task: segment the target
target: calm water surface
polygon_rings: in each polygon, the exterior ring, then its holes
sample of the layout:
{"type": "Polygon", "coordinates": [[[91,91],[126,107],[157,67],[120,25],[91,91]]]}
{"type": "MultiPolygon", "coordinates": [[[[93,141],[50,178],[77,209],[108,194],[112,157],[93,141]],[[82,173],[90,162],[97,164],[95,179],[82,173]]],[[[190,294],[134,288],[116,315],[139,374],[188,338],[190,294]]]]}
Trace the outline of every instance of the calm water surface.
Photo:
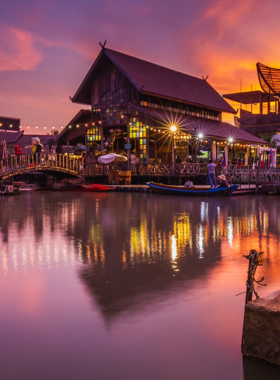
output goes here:
{"type": "Polygon", "coordinates": [[[1,308],[0,343],[0,380],[88,379],[103,380],[196,379],[259,380],[280,378],[280,371],[274,368],[242,360],[240,349],[244,303],[244,295],[234,296],[244,290],[248,261],[241,256],[251,249],[262,249],[265,253],[264,265],[258,272],[259,277],[264,275],[269,286],[258,289],[261,296],[280,288],[279,266],[280,262],[279,244],[280,228],[280,197],[247,196],[229,199],[204,199],[128,193],[98,194],[35,193],[0,198],[1,211],[0,226],[0,302],[1,308]]]}

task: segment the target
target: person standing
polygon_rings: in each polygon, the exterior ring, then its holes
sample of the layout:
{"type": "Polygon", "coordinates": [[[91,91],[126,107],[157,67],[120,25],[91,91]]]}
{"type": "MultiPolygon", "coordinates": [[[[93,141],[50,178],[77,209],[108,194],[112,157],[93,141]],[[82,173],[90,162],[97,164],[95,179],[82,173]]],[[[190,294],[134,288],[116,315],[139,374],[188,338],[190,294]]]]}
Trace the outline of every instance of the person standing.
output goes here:
{"type": "Polygon", "coordinates": [[[20,158],[22,155],[22,150],[20,146],[19,147],[18,143],[15,143],[14,147],[15,149],[15,154],[17,158],[17,166],[19,166],[20,162],[20,158]]]}
{"type": "Polygon", "coordinates": [[[43,146],[40,142],[39,138],[37,141],[36,151],[35,158],[37,153],[38,157],[38,164],[40,167],[40,162],[41,154],[43,146]]]}
{"type": "Polygon", "coordinates": [[[209,161],[209,164],[207,165],[209,181],[210,182],[210,186],[211,188],[215,188],[216,186],[216,182],[215,169],[216,165],[213,163],[212,162],[211,158],[209,161]]]}
{"type": "Polygon", "coordinates": [[[133,151],[130,157],[131,163],[131,170],[134,174],[135,169],[136,159],[136,155],[134,153],[133,151]]]}

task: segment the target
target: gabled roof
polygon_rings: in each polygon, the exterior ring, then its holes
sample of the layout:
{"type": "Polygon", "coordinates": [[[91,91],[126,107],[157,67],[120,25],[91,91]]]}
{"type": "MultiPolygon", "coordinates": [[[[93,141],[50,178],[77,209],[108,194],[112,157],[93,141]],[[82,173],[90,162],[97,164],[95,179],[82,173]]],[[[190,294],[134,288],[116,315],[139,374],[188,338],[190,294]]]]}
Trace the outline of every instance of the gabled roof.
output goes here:
{"type": "MultiPolygon", "coordinates": [[[[81,109],[71,120],[58,135],[54,136],[55,138],[55,142],[62,141],[66,142],[65,137],[66,135],[71,133],[75,128],[74,127],[75,124],[80,124],[87,123],[90,121],[92,113],[91,110],[87,110],[81,109]],[[69,125],[73,125],[73,129],[69,129],[69,125]]],[[[82,135],[84,129],[83,125],[80,129],[82,135]]]]}
{"type": "Polygon", "coordinates": [[[0,131],[0,140],[5,139],[6,143],[11,144],[15,143],[23,133],[25,131],[13,132],[8,132],[0,131]]]}
{"type": "Polygon", "coordinates": [[[19,145],[23,145],[22,146],[26,145],[30,145],[32,137],[39,137],[40,141],[43,145],[46,144],[47,144],[54,139],[54,137],[53,135],[41,134],[29,134],[24,135],[21,135],[18,140],[19,145]]]}
{"type": "Polygon", "coordinates": [[[73,102],[89,104],[91,85],[94,75],[94,71],[102,57],[106,56],[133,84],[141,93],[172,99],[206,107],[217,110],[232,113],[237,113],[206,80],[191,76],[150,62],[127,55],[110,49],[102,49],[82,83],[72,99],[73,102]]]}
{"type": "Polygon", "coordinates": [[[216,138],[228,139],[230,137],[234,138],[235,141],[245,141],[249,143],[262,144],[266,143],[265,141],[241,129],[236,127],[231,124],[219,121],[212,120],[190,116],[176,114],[162,110],[158,110],[151,108],[133,105],[132,108],[133,108],[155,121],[158,121],[164,125],[177,124],[181,129],[185,129],[189,131],[203,132],[206,136],[216,138]]]}

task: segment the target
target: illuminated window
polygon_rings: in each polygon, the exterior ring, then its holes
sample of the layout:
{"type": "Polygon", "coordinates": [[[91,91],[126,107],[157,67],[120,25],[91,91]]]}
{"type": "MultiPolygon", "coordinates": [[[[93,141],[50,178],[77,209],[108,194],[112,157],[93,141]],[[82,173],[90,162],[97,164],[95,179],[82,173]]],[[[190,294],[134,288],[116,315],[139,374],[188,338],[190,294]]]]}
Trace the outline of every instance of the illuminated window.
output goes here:
{"type": "Polygon", "coordinates": [[[100,126],[96,126],[96,127],[91,128],[87,130],[87,139],[88,143],[94,141],[101,141],[101,128],[100,126]]]}

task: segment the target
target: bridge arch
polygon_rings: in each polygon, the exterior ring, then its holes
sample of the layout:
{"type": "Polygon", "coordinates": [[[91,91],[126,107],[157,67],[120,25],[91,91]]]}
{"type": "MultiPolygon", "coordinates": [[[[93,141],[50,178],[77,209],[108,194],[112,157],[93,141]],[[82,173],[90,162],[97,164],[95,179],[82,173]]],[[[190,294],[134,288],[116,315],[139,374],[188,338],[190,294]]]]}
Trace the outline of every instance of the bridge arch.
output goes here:
{"type": "Polygon", "coordinates": [[[5,160],[0,162],[1,165],[0,170],[0,180],[4,180],[18,175],[30,173],[39,172],[54,176],[63,174],[71,177],[82,178],[84,173],[83,174],[82,159],[73,159],[61,154],[44,154],[36,155],[23,155],[19,157],[11,157],[5,160]]]}

